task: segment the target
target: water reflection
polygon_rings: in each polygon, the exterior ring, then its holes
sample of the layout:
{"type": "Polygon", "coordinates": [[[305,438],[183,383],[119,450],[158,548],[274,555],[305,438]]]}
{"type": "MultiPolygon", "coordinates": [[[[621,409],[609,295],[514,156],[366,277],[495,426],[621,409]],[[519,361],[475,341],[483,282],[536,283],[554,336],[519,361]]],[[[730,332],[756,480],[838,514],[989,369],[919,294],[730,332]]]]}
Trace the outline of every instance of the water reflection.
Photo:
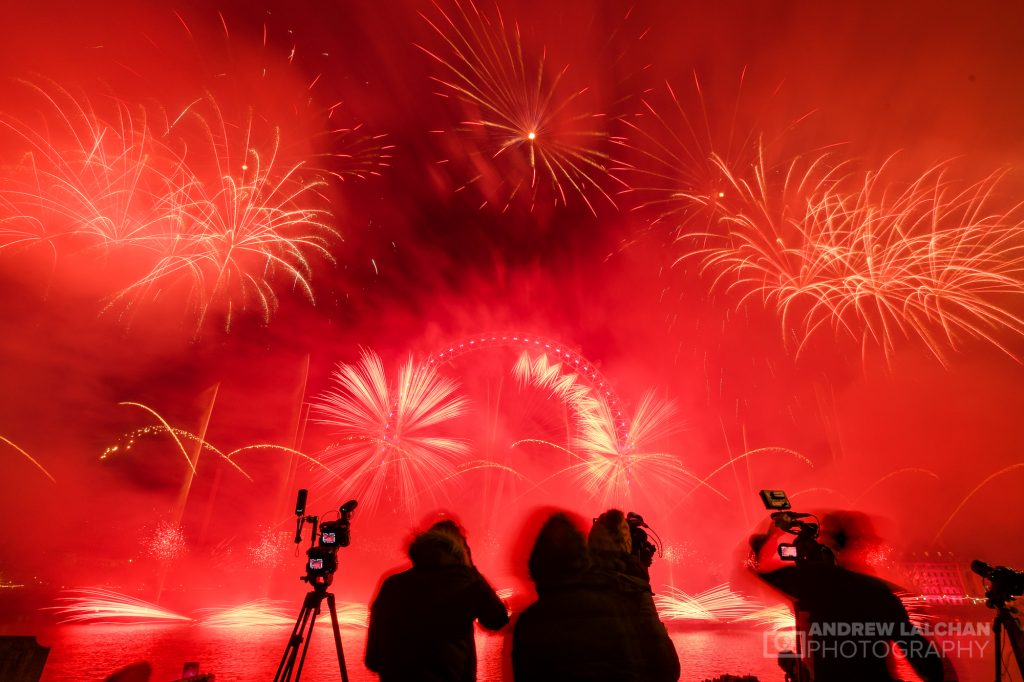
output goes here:
{"type": "MultiPolygon", "coordinates": [[[[145,659],[153,665],[153,682],[163,682],[179,677],[185,660],[200,661],[202,672],[215,672],[218,682],[244,682],[272,679],[286,644],[290,628],[270,627],[223,628],[194,625],[65,625],[44,629],[37,634],[40,643],[52,649],[42,678],[42,682],[78,682],[101,679],[115,669],[145,659]]],[[[762,656],[763,635],[760,631],[737,629],[710,629],[672,632],[672,636],[682,663],[682,680],[702,680],[727,673],[755,675],[763,682],[780,682],[783,678],[773,658],[762,656]]],[[[332,682],[340,679],[328,621],[317,626],[302,676],[306,682],[332,682]]],[[[344,627],[341,634],[351,682],[374,682],[378,678],[362,665],[365,629],[344,627]]],[[[477,640],[480,661],[478,679],[482,682],[502,681],[501,664],[502,637],[479,633],[477,640]]],[[[962,681],[987,679],[992,669],[989,660],[959,661],[958,670],[962,681]]]]}

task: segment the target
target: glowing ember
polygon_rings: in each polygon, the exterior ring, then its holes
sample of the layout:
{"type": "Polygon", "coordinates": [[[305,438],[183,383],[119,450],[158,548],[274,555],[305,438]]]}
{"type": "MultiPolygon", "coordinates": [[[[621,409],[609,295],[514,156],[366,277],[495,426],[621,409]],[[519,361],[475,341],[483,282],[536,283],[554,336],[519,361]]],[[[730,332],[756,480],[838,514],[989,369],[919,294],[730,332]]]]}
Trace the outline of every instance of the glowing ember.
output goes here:
{"type": "Polygon", "coordinates": [[[291,546],[294,535],[286,531],[275,531],[271,529],[264,529],[259,536],[259,543],[248,548],[249,554],[253,565],[262,568],[273,568],[281,564],[285,558],[287,549],[291,546]]]}
{"type": "Polygon", "coordinates": [[[182,557],[187,551],[187,546],[184,531],[181,526],[165,521],[157,524],[150,536],[143,536],[142,545],[145,553],[154,558],[164,561],[169,561],[182,557]]]}

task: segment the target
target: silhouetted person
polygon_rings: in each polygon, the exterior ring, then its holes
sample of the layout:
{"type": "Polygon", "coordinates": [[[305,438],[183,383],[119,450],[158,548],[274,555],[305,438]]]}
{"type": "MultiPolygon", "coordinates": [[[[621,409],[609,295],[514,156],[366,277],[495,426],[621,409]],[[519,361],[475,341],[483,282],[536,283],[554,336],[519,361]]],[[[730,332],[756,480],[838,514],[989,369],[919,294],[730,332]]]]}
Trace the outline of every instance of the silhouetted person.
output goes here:
{"type": "Polygon", "coordinates": [[[625,516],[622,511],[612,508],[595,519],[587,538],[588,550],[592,565],[597,570],[634,577],[648,585],[647,592],[650,592],[648,569],[633,551],[631,532],[625,516]]]}
{"type": "MultiPolygon", "coordinates": [[[[924,682],[941,682],[945,677],[942,660],[937,651],[911,624],[905,608],[888,584],[877,578],[838,566],[831,548],[812,542],[797,542],[798,558],[792,563],[784,563],[774,559],[780,531],[751,537],[752,556],[749,566],[765,581],[793,599],[799,630],[806,634],[800,644],[808,649],[814,682],[890,682],[897,680],[890,669],[892,646],[898,646],[924,682]]],[[[794,659],[787,672],[794,671],[797,663],[794,659]]]]}
{"type": "Polygon", "coordinates": [[[380,674],[380,682],[473,682],[476,678],[476,654],[474,636],[474,621],[491,630],[500,630],[509,620],[505,606],[493,589],[473,565],[469,548],[462,530],[453,521],[441,521],[416,537],[408,549],[413,568],[386,578],[371,606],[365,660],[368,669],[380,674]]]}
{"type": "Polygon", "coordinates": [[[515,682],[675,682],[680,672],[677,654],[664,626],[657,617],[649,588],[643,580],[622,574],[595,570],[591,567],[583,534],[565,514],[555,513],[542,527],[529,558],[529,573],[536,585],[538,599],[519,615],[513,635],[512,661],[515,682]]]}

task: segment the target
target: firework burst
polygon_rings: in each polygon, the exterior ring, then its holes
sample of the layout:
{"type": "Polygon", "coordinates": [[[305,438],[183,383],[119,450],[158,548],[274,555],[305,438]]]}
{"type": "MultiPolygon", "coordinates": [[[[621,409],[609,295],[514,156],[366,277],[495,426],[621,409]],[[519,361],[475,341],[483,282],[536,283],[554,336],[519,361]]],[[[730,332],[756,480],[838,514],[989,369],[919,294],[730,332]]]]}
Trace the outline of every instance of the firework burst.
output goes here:
{"type": "Polygon", "coordinates": [[[592,408],[578,413],[575,433],[570,440],[571,449],[542,441],[533,441],[563,450],[575,458],[576,462],[554,474],[570,476],[590,498],[599,500],[600,505],[640,506],[652,499],[667,500],[696,484],[705,486],[717,494],[724,496],[686,468],[675,454],[657,451],[656,445],[681,429],[673,403],[658,399],[650,392],[644,395],[627,426],[624,437],[619,436],[616,426],[619,419],[603,400],[597,400],[592,408]]]}
{"type": "Polygon", "coordinates": [[[437,428],[464,413],[469,400],[456,394],[458,384],[439,375],[434,367],[416,363],[410,358],[400,369],[396,383],[389,382],[380,357],[372,351],[364,350],[357,364],[340,364],[332,375],[333,388],[318,397],[311,407],[317,422],[330,426],[341,441],[327,449],[322,460],[347,482],[343,494],[358,496],[361,504],[372,510],[385,500],[411,514],[414,501],[421,491],[431,491],[433,481],[451,478],[456,471],[456,460],[470,451],[465,441],[443,435],[437,428]]]}
{"type": "Polygon", "coordinates": [[[1024,294],[1024,223],[1016,206],[1007,211],[998,210],[993,199],[1000,173],[965,187],[947,179],[947,165],[933,167],[903,186],[889,179],[888,165],[876,172],[856,174],[822,156],[808,162],[794,161],[785,173],[770,173],[762,158],[751,182],[731,174],[722,160],[716,160],[746,209],[720,213],[728,234],[703,235],[711,244],[682,256],[701,256],[705,268],[716,271],[716,281],[741,292],[744,299],[758,298],[778,312],[785,330],[799,338],[798,353],[815,333],[824,328],[858,339],[865,353],[870,346],[880,347],[890,358],[899,339],[908,338],[920,341],[941,363],[968,338],[985,341],[1014,357],[1001,335],[1024,336],[1024,321],[1006,304],[1024,294]]]}
{"type": "MultiPolygon", "coordinates": [[[[645,94],[638,113],[623,121],[628,133],[618,143],[635,157],[635,162],[616,166],[612,171],[630,184],[623,193],[634,196],[638,207],[653,212],[652,230],[667,226],[671,235],[675,237],[697,231],[705,231],[717,221],[721,210],[739,209],[742,199],[737,195],[729,180],[730,172],[753,167],[767,145],[773,147],[807,116],[782,125],[779,132],[768,132],[771,125],[759,119],[751,122],[743,102],[743,92],[747,81],[745,68],[739,78],[736,93],[731,105],[710,97],[697,72],[693,73],[692,96],[666,82],[663,96],[654,91],[645,94]]],[[[773,99],[777,89],[764,99],[773,99]]]]}
{"type": "Polygon", "coordinates": [[[440,17],[435,20],[424,17],[445,45],[442,50],[421,49],[443,67],[445,74],[435,79],[445,91],[464,102],[469,119],[463,122],[460,132],[481,150],[470,162],[476,173],[473,179],[484,195],[484,205],[499,206],[504,212],[515,201],[525,201],[531,211],[539,200],[567,204],[571,193],[597,214],[591,198],[599,196],[614,207],[614,202],[603,186],[607,179],[608,155],[599,148],[609,135],[595,126],[605,117],[584,110],[582,103],[587,88],[570,91],[563,85],[568,66],[552,77],[543,49],[538,56],[524,50],[517,23],[507,24],[496,5],[492,17],[471,1],[455,1],[453,11],[447,12],[435,3],[440,17]]]}
{"type": "Polygon", "coordinates": [[[79,98],[54,83],[45,88],[31,83],[20,83],[40,102],[41,120],[33,124],[8,116],[0,117],[0,129],[12,136],[12,147],[21,153],[17,163],[5,170],[0,192],[10,216],[0,229],[0,246],[46,244],[50,249],[75,248],[99,249],[130,244],[146,247],[148,236],[172,229],[173,218],[166,199],[175,189],[175,175],[181,170],[180,162],[151,129],[147,110],[112,99],[108,112],[100,112],[86,98],[79,98]]]}
{"type": "Polygon", "coordinates": [[[314,262],[334,262],[329,247],[338,235],[331,223],[326,192],[327,178],[362,177],[371,173],[387,146],[379,137],[366,137],[346,128],[329,133],[345,142],[335,156],[294,152],[284,139],[288,131],[249,112],[229,117],[212,94],[196,99],[173,118],[107,96],[100,108],[54,84],[47,87],[25,84],[40,104],[34,118],[0,117],[0,131],[6,134],[17,157],[0,173],[0,202],[5,214],[0,224],[0,250],[41,245],[53,252],[55,262],[68,252],[86,251],[104,264],[113,291],[105,308],[126,312],[159,300],[184,300],[200,326],[211,311],[223,314],[228,329],[235,312],[256,309],[268,322],[277,305],[279,290],[285,286],[314,301],[311,279],[314,262]],[[318,166],[325,156],[347,160],[318,166]]]}
{"type": "Polygon", "coordinates": [[[259,309],[266,323],[277,306],[276,283],[281,278],[313,302],[311,257],[316,256],[330,262],[329,240],[337,234],[328,223],[323,176],[303,161],[293,163],[281,160],[281,129],[257,130],[252,114],[240,125],[228,123],[217,101],[208,96],[193,103],[172,122],[168,135],[180,137],[188,173],[178,178],[175,190],[168,198],[176,230],[153,236],[160,246],[159,257],[150,272],[121,290],[115,299],[155,297],[181,279],[186,283],[191,306],[198,312],[199,324],[211,309],[225,310],[229,326],[233,310],[259,309]]]}

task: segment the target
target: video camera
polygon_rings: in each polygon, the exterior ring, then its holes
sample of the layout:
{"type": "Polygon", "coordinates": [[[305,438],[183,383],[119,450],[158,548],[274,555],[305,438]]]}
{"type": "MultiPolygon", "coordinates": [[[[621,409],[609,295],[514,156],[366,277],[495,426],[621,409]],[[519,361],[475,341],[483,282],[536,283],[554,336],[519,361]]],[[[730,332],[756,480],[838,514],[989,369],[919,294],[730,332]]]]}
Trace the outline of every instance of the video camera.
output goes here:
{"type": "Polygon", "coordinates": [[[302,541],[302,529],[305,522],[312,523],[310,546],[307,550],[306,575],[299,578],[314,585],[329,586],[333,580],[333,575],[338,566],[337,551],[339,547],[348,547],[351,541],[351,516],[357,506],[357,500],[350,500],[339,508],[339,515],[337,519],[320,523],[318,516],[305,516],[305,509],[308,491],[300,488],[297,495],[296,506],[297,525],[295,543],[299,545],[302,541]]]}
{"type": "Polygon", "coordinates": [[[985,579],[989,581],[989,588],[986,594],[989,606],[994,608],[1024,594],[1024,572],[1002,566],[994,567],[980,560],[974,560],[971,564],[971,570],[985,579]]]}
{"type": "Polygon", "coordinates": [[[798,566],[831,563],[833,559],[831,550],[817,542],[820,528],[817,518],[810,514],[791,511],[791,505],[785,492],[781,490],[761,490],[759,494],[766,509],[772,512],[770,517],[774,525],[784,532],[795,536],[793,543],[779,543],[778,548],[778,555],[781,561],[795,562],[798,566]],[[807,518],[814,518],[815,522],[803,521],[807,518]]]}
{"type": "Polygon", "coordinates": [[[632,552],[646,569],[652,565],[654,555],[658,552],[658,546],[651,542],[645,528],[654,532],[645,522],[642,516],[634,512],[629,512],[626,516],[626,521],[629,529],[631,540],[632,552]]]}

